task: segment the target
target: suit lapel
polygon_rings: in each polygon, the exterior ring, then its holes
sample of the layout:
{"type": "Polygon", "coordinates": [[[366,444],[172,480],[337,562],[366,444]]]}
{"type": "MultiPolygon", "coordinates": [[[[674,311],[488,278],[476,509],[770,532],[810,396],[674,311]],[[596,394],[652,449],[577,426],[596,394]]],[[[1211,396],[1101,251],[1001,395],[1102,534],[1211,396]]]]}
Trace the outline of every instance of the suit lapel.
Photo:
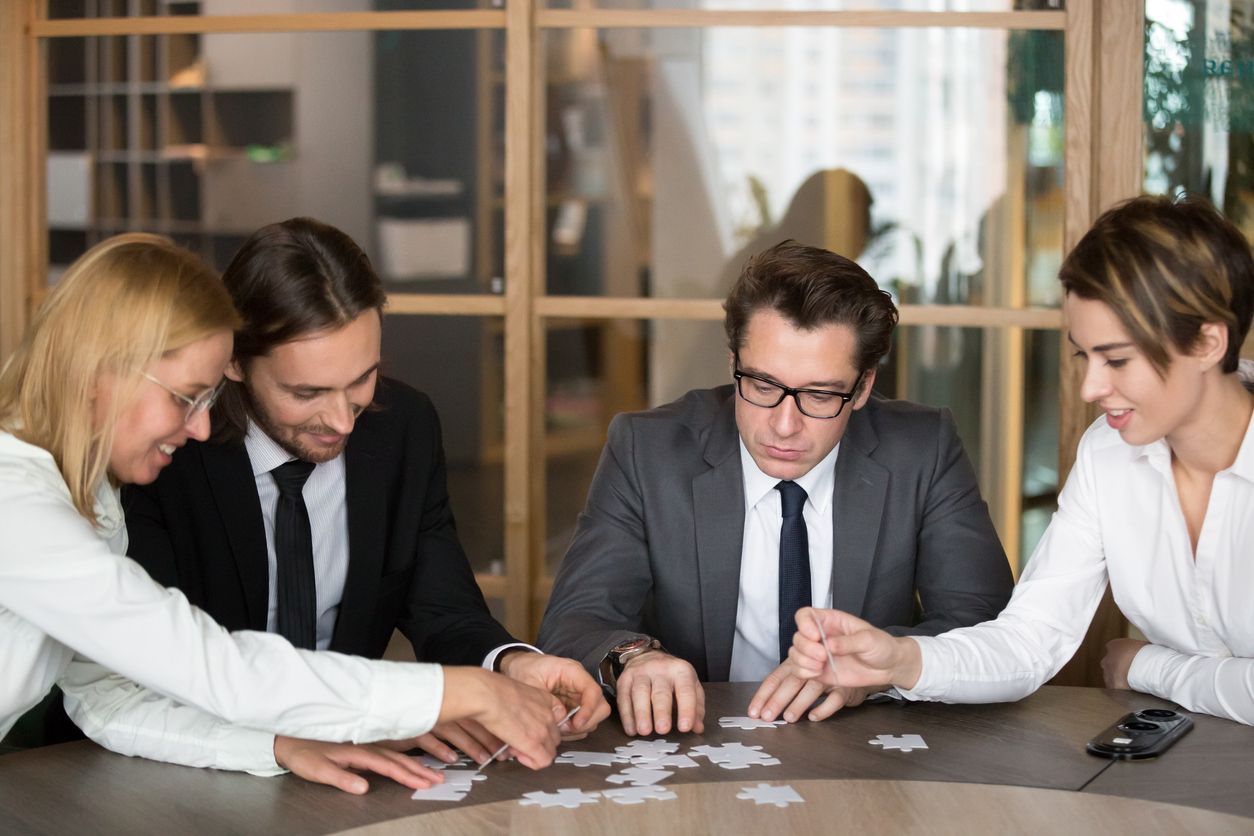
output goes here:
{"type": "Polygon", "coordinates": [[[248,622],[251,629],[265,632],[267,625],[269,589],[269,564],[264,523],[251,464],[244,445],[199,444],[208,482],[231,547],[242,589],[248,622]]]}
{"type": "Polygon", "coordinates": [[[694,478],[692,483],[700,591],[700,609],[705,641],[707,669],[701,678],[710,681],[726,681],[729,673],[738,597],[743,531],[744,502],[743,481],[734,416],[734,403],[729,399],[712,424],[704,455],[711,469],[694,478]]]}
{"type": "Polygon", "coordinates": [[[833,514],[833,559],[832,586],[833,608],[860,615],[864,603],[877,545],[889,478],[888,470],[870,458],[870,454],[878,444],[878,438],[864,410],[855,413],[843,438],[834,473],[833,514]]]}
{"type": "Polygon", "coordinates": [[[377,431],[373,413],[367,412],[360,417],[350,436],[345,454],[348,537],[348,564],[343,593],[330,649],[337,650],[355,647],[369,635],[385,556],[387,521],[387,474],[382,449],[387,444],[377,431]]]}

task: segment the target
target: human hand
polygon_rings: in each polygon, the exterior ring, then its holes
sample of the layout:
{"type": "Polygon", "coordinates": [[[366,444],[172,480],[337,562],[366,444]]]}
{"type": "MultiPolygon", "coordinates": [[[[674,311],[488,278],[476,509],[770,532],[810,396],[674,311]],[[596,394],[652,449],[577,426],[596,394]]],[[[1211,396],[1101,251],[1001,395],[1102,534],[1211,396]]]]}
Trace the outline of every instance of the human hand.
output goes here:
{"type": "Polygon", "coordinates": [[[771,721],[781,716],[788,723],[795,723],[805,714],[811,722],[824,720],[842,708],[860,705],[873,688],[849,688],[827,685],[816,679],[808,679],[800,676],[794,663],[786,660],[765,678],[750,701],[747,713],[749,717],[771,721]],[[827,696],[818,706],[814,704],[825,692],[827,696]]]}
{"type": "Polygon", "coordinates": [[[1102,669],[1105,688],[1130,690],[1127,678],[1132,662],[1139,651],[1150,643],[1146,641],[1128,638],[1120,638],[1109,641],[1106,646],[1106,653],[1100,664],[1102,669]]]}
{"type": "Polygon", "coordinates": [[[505,676],[476,667],[449,667],[444,667],[444,693],[438,722],[442,724],[456,720],[464,730],[469,720],[508,745],[517,761],[532,769],[540,769],[552,763],[560,737],[557,724],[567,714],[563,704],[551,694],[505,676]]]}
{"type": "Polygon", "coordinates": [[[365,744],[335,743],[276,736],[274,743],[274,757],[279,766],[308,781],[332,786],[349,793],[360,795],[367,792],[369,784],[366,778],[349,770],[366,770],[390,778],[411,789],[427,788],[444,780],[439,772],[425,767],[415,759],[402,754],[385,744],[365,744]]]}
{"type": "Polygon", "coordinates": [[[892,685],[908,689],[914,687],[921,673],[922,661],[918,644],[907,638],[896,638],[860,619],[842,611],[811,608],[798,609],[796,620],[798,627],[789,656],[798,677],[816,679],[830,686],[877,688],[892,685]],[[828,650],[836,661],[836,671],[828,662],[828,650]]]}
{"type": "Polygon", "coordinates": [[[673,709],[675,713],[675,727],[678,731],[702,733],[704,728],[704,693],[692,664],[660,650],[651,650],[629,659],[616,683],[617,703],[624,731],[628,735],[664,734],[670,731],[673,709]]]}
{"type": "Polygon", "coordinates": [[[449,764],[457,763],[459,750],[477,763],[483,763],[504,745],[502,741],[474,720],[465,719],[458,721],[449,721],[437,724],[429,733],[414,738],[392,741],[381,741],[377,743],[402,752],[420,748],[433,757],[449,764]]]}
{"type": "Polygon", "coordinates": [[[581,664],[572,659],[521,650],[506,654],[500,661],[499,666],[501,672],[510,678],[546,691],[559,699],[568,709],[577,707],[580,709],[561,730],[563,740],[577,740],[587,736],[611,711],[599,685],[587,672],[581,664]]]}

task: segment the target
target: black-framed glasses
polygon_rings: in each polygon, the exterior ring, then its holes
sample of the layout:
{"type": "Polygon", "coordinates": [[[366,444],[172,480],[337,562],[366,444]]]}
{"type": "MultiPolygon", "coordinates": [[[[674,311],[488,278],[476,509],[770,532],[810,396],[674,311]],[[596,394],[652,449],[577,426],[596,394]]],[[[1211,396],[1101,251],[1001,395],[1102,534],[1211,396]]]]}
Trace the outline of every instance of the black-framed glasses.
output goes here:
{"type": "Polygon", "coordinates": [[[792,388],[738,369],[738,362],[733,374],[739,396],[750,404],[764,408],[775,408],[788,396],[792,396],[800,412],[809,417],[819,419],[832,419],[838,417],[846,404],[854,398],[863,375],[859,373],[851,391],[846,393],[820,389],[792,388]]]}
{"type": "Polygon", "coordinates": [[[156,384],[176,398],[186,404],[187,408],[184,417],[184,423],[189,424],[200,414],[207,411],[213,406],[222,390],[225,383],[225,378],[216,386],[198,393],[195,397],[190,397],[177,391],[156,377],[145,371],[140,373],[148,380],[156,384]]]}

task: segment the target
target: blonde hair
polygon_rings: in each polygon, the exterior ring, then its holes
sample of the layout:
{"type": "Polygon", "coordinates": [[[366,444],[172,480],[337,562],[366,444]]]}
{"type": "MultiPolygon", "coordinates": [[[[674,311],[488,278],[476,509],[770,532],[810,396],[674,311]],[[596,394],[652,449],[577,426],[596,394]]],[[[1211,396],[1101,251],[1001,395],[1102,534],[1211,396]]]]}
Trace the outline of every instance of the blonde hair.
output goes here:
{"type": "Polygon", "coordinates": [[[133,232],[98,243],[73,263],[44,301],[16,352],[0,372],[0,428],[51,453],[66,482],[76,510],[95,524],[93,490],[106,471],[118,415],[134,396],[144,370],[162,356],[221,330],[233,331],[240,322],[226,290],[215,273],[193,254],[160,236],[133,232]],[[102,425],[95,427],[93,398],[99,382],[106,373],[116,375],[118,386],[102,425]]]}

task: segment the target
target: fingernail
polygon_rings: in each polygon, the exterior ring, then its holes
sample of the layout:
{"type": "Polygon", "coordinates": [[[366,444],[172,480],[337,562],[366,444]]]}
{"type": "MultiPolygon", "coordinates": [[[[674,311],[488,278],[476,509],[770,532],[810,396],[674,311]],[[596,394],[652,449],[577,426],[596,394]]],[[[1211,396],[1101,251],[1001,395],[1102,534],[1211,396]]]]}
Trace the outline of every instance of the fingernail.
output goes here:
{"type": "Polygon", "coordinates": [[[790,713],[786,712],[783,717],[786,722],[791,723],[795,721],[795,717],[790,713]]]}

